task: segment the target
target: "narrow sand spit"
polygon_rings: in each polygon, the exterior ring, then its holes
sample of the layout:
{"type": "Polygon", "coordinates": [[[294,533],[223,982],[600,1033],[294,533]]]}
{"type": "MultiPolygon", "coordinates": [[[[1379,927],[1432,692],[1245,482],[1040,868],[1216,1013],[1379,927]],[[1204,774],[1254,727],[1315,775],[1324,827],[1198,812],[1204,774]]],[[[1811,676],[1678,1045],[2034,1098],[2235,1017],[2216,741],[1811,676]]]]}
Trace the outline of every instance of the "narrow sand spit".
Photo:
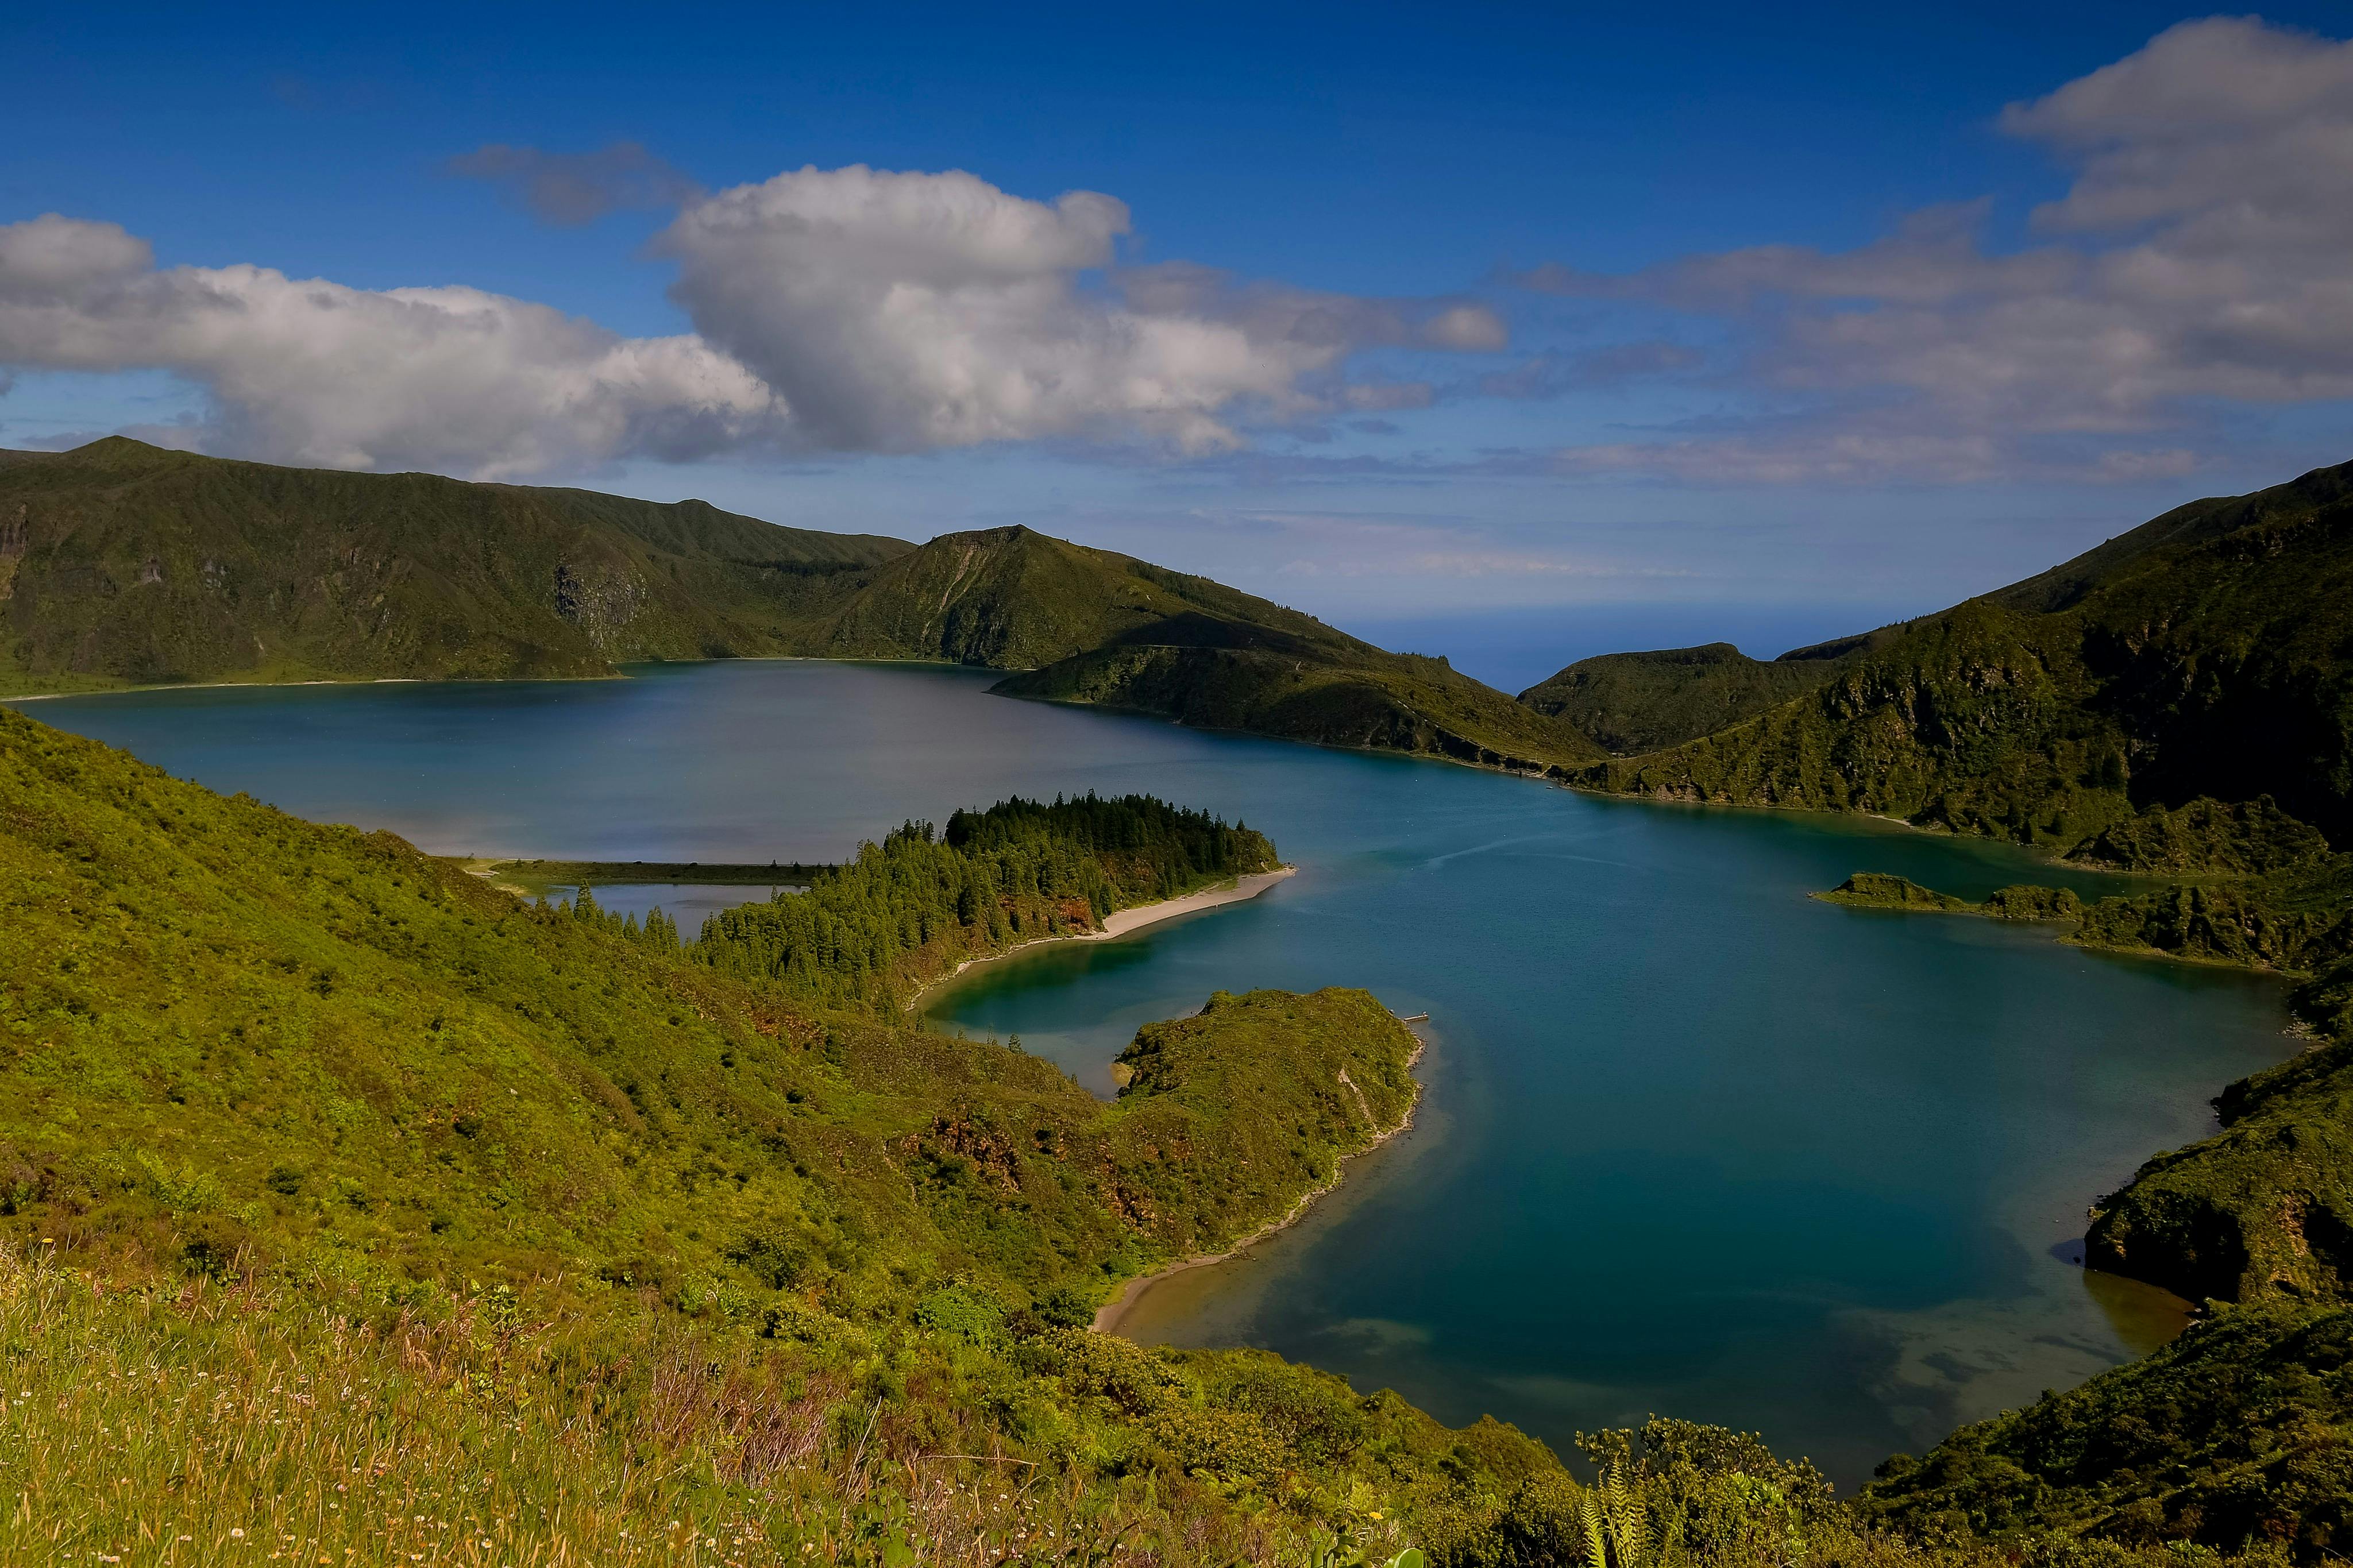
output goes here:
{"type": "Polygon", "coordinates": [[[929,994],[976,965],[990,963],[1037,946],[1052,942],[1107,941],[1161,921],[1254,898],[1296,872],[1296,867],[1283,866],[1271,872],[1243,875],[1234,881],[1179,898],[1119,910],[1106,917],[1101,931],[1032,939],[998,952],[963,961],[955,970],[928,984],[908,1002],[907,1010],[913,1013],[929,994]]]}

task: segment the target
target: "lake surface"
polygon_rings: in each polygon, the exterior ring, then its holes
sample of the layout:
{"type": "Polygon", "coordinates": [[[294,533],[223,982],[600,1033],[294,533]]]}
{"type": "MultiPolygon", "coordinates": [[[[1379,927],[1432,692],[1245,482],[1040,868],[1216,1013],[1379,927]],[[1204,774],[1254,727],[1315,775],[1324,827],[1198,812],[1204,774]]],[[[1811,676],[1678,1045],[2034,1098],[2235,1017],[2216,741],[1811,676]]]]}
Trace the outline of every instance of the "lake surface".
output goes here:
{"type": "Polygon", "coordinates": [[[1198,733],[1145,720],[987,697],[987,674],[927,668],[744,662],[653,668],[625,682],[213,689],[31,702],[24,710],[225,791],[245,790],[305,816],[387,828],[443,854],[720,862],[833,860],[898,823],[1022,793],[1147,791],[1261,827],[1302,872],[1260,899],[1099,943],[1041,948],[977,970],[928,1004],[936,1025],[1020,1041],[1107,1091],[1107,1064],[1142,1022],[1195,1011],[1213,989],[1366,985],[1398,1012],[1433,1016],[1417,1130],[1364,1161],[1303,1223],[1231,1263],[1184,1274],[1146,1295],[1128,1331],[1168,1343],[1258,1343],[1406,1394],[1451,1423],[1491,1412],[1553,1440],[1661,1412],[1754,1430],[1853,1484],[1880,1458],[2140,1352],[2179,1324],[2170,1297],[2071,1266],[2085,1205],[2155,1152],[2203,1135],[2221,1085],[2288,1052],[2278,984],[2253,975],[2088,954],[1993,921],[1845,910],[1806,897],[1859,869],[1891,871],[1965,897],[2031,877],[2097,891],[2104,879],[2042,867],[2005,847],[1841,818],[1602,800],[1443,764],[1198,733]]]}

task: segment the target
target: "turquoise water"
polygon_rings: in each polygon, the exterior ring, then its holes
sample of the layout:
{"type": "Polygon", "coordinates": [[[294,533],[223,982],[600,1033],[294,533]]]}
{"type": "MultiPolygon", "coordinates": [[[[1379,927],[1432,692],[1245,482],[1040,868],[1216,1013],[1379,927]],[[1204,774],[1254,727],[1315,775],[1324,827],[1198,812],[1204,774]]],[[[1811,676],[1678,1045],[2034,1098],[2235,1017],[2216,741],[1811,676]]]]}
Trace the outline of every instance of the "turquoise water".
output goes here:
{"type": "Polygon", "coordinates": [[[1753,1429],[1855,1481],[1881,1457],[2116,1363],[2170,1331],[2179,1304],[2067,1262],[2086,1205],[2155,1151],[2201,1136],[2221,1084],[2287,1052],[2277,985],[2256,976],[2080,953],[2030,928],[1841,910],[1805,897],[1858,869],[1889,870],[1964,896],[2050,871],[2003,847],[1845,819],[1607,801],[1451,766],[1187,731],[1149,721],[986,697],[987,676],[929,668],[752,662],[659,668],[621,682],[196,690],[37,702],[26,710],[224,790],[244,789],[304,816],[390,828],[444,854],[745,862],[831,859],[898,822],[1022,792],[1146,790],[1264,828],[1302,871],[1261,898],[1104,942],[1039,949],[976,971],[929,1004],[934,1022],[977,1035],[1013,1036],[1103,1089],[1108,1061],[1141,1022],[1192,1011],[1218,987],[1366,985],[1399,1012],[1433,1015],[1426,1101],[1415,1132],[1354,1165],[1345,1187],[1297,1226],[1230,1264],[1187,1273],[1146,1295],[1130,1331],[1175,1343],[1260,1343],[1409,1395],[1451,1422],[1491,1411],[1554,1440],[1658,1411],[1753,1429]]]}

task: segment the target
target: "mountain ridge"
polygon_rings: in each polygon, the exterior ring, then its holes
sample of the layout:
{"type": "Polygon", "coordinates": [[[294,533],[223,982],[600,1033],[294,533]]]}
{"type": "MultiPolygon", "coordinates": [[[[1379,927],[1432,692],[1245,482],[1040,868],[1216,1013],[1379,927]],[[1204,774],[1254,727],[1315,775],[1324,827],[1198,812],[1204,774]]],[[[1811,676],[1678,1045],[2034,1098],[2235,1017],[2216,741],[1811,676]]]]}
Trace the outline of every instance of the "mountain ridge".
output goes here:
{"type": "Polygon", "coordinates": [[[0,695],[142,684],[322,679],[609,677],[627,660],[764,656],[942,661],[1013,671],[1002,693],[1114,706],[1196,724],[1534,770],[1601,756],[1582,735],[1433,660],[1388,653],[1302,613],[1201,577],[1013,526],[941,535],[924,543],[783,527],[691,500],[662,504],[573,489],[479,484],[419,474],[350,474],[216,459],[111,437],[66,453],[25,453],[0,463],[0,695]]]}
{"type": "Polygon", "coordinates": [[[654,503],[569,489],[475,484],[425,474],[366,475],[285,468],[174,452],[115,437],[0,466],[0,689],[253,679],[607,676],[619,660],[782,650],[797,614],[830,580],[913,548],[901,541],[786,529],[696,502],[654,503]]]}

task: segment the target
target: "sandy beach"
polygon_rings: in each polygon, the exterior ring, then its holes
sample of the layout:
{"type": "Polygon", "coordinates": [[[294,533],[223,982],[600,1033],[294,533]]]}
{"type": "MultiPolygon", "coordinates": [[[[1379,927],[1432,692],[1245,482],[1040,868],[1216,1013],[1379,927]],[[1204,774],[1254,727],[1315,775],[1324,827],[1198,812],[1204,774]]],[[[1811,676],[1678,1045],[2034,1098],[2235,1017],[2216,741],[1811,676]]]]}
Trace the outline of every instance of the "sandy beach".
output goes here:
{"type": "Polygon", "coordinates": [[[1297,871],[1294,866],[1283,866],[1271,872],[1245,875],[1231,882],[1176,899],[1115,911],[1106,917],[1101,931],[1038,938],[988,955],[965,960],[955,970],[924,986],[908,1003],[907,1011],[915,1012],[925,997],[976,966],[991,963],[1045,943],[1107,941],[1167,920],[1255,898],[1297,871]]]}
{"type": "MultiPolygon", "coordinates": [[[[1220,1252],[1189,1257],[1130,1280],[1116,1298],[1099,1308],[1090,1326],[1096,1332],[1113,1333],[1151,1288],[1178,1274],[1228,1260],[1297,1223],[1317,1202],[1339,1187],[1350,1162],[1368,1155],[1411,1129],[1421,1100],[1421,1087],[1417,1082],[1414,1096],[1399,1123],[1380,1132],[1364,1148],[1343,1157],[1330,1180],[1303,1194],[1285,1214],[1220,1252]]],[[[1418,1042],[1408,1067],[1418,1065],[1428,1047],[1428,1037],[1421,1028],[1407,1025],[1418,1042]]]]}

